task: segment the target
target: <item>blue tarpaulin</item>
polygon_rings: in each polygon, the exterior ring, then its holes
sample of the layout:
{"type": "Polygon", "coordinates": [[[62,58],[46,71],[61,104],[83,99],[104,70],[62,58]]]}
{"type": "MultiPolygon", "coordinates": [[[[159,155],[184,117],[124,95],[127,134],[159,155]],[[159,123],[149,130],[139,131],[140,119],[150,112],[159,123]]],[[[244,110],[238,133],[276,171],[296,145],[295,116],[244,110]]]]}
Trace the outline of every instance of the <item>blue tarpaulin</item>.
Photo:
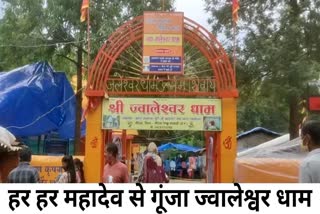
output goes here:
{"type": "Polygon", "coordinates": [[[189,146],[189,145],[182,144],[166,143],[168,144],[164,144],[158,147],[158,151],[161,152],[171,149],[176,149],[181,151],[190,152],[197,152],[201,150],[202,150],[202,148],[189,146]]]}
{"type": "MultiPolygon", "coordinates": [[[[70,139],[74,138],[75,122],[75,99],[74,92],[69,82],[66,77],[65,73],[61,72],[55,72],[51,66],[46,62],[39,62],[21,67],[8,72],[0,72],[0,126],[5,127],[17,137],[38,136],[53,131],[58,132],[60,137],[64,139],[70,139]]],[[[82,137],[84,134],[86,125],[82,124],[82,137]]]]}

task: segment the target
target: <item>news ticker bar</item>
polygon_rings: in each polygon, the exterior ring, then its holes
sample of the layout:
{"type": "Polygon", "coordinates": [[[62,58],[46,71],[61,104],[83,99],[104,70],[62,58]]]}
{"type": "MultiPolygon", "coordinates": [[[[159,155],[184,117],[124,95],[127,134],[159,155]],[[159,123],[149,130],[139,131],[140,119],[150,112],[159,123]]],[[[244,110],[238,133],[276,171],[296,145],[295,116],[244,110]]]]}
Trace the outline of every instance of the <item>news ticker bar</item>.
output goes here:
{"type": "Polygon", "coordinates": [[[239,184],[237,183],[231,184],[127,184],[101,184],[0,184],[0,209],[4,213],[26,213],[37,211],[43,212],[47,214],[62,212],[84,213],[95,212],[95,214],[104,213],[108,210],[117,212],[127,211],[131,213],[136,210],[143,209],[143,214],[147,211],[151,213],[164,213],[185,212],[189,213],[192,210],[205,213],[209,210],[214,211],[226,211],[237,208],[237,214],[252,212],[267,213],[274,211],[278,212],[282,209],[286,210],[305,211],[319,211],[320,192],[317,185],[299,184],[239,184]]]}

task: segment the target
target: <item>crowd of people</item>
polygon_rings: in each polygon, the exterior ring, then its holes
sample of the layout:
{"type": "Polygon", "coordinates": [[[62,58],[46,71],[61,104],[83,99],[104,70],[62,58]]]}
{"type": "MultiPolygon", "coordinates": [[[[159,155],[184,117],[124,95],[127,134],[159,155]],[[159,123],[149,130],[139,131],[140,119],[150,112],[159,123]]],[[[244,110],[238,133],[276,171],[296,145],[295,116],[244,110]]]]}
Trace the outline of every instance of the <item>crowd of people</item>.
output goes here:
{"type": "MultiPolygon", "coordinates": [[[[126,164],[118,158],[119,153],[118,146],[114,143],[110,143],[106,145],[104,155],[106,164],[104,168],[102,181],[105,183],[127,183],[132,182],[155,183],[169,182],[169,179],[164,169],[161,158],[159,157],[157,147],[155,143],[150,143],[148,147],[148,151],[143,160],[143,165],[139,171],[139,175],[137,180],[130,180],[129,175],[128,168],[126,164]]],[[[38,170],[30,165],[32,154],[31,150],[26,147],[21,150],[19,154],[19,165],[9,173],[7,180],[8,183],[40,183],[40,178],[38,170]]],[[[83,166],[83,162],[79,159],[69,155],[65,155],[61,160],[61,164],[63,171],[56,179],[56,183],[85,183],[83,166]]],[[[132,174],[134,171],[134,162],[132,162],[131,165],[132,174]]]]}
{"type": "MultiPolygon", "coordinates": [[[[172,173],[176,173],[178,168],[177,164],[179,162],[172,160],[164,164],[158,154],[158,150],[155,143],[150,143],[146,153],[143,158],[141,167],[139,169],[137,180],[130,180],[127,165],[118,159],[119,152],[118,147],[115,143],[110,143],[106,145],[104,154],[106,162],[103,173],[103,183],[126,183],[130,182],[153,183],[162,183],[169,182],[169,178],[166,172],[172,173]]],[[[309,152],[307,156],[301,163],[299,175],[299,182],[304,183],[320,183],[320,121],[308,121],[303,126],[301,132],[302,143],[309,152]]],[[[19,154],[19,165],[9,173],[7,180],[8,183],[36,183],[40,182],[40,179],[38,170],[30,165],[32,154],[31,150],[28,148],[23,148],[19,154]]],[[[61,164],[64,172],[56,178],[56,183],[85,183],[83,168],[83,163],[77,158],[67,155],[62,158],[61,164]]],[[[181,168],[189,169],[196,169],[197,159],[191,158],[189,161],[189,168],[187,166],[183,167],[183,161],[181,161],[181,168]]],[[[134,162],[131,162],[131,174],[134,170],[134,162]]]]}
{"type": "Polygon", "coordinates": [[[193,179],[202,179],[205,175],[205,169],[206,161],[205,156],[199,156],[191,155],[187,157],[182,157],[184,156],[180,155],[176,157],[171,159],[166,159],[164,162],[164,166],[166,173],[170,175],[170,177],[186,178],[193,179]]]}

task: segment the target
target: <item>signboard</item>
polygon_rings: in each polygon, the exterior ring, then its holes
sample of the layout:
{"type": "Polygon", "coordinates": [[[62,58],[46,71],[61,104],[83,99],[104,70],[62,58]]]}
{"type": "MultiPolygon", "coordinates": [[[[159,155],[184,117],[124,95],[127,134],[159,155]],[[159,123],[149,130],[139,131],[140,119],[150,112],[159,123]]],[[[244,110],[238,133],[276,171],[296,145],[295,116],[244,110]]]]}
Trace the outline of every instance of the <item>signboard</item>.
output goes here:
{"type": "MultiPolygon", "coordinates": [[[[40,181],[42,183],[54,183],[56,182],[59,175],[63,172],[61,160],[64,157],[60,156],[49,156],[45,155],[45,156],[34,155],[33,154],[32,159],[30,164],[34,167],[39,171],[40,181]]],[[[82,162],[84,161],[84,157],[82,156],[74,156],[74,158],[79,158],[82,162]]]]}
{"type": "Polygon", "coordinates": [[[193,99],[171,98],[111,98],[103,100],[102,125],[102,129],[126,129],[149,130],[170,130],[217,131],[221,131],[221,100],[217,99],[193,99]]]}
{"type": "Polygon", "coordinates": [[[179,12],[170,13],[166,12],[144,12],[144,25],[143,48],[143,73],[148,74],[183,74],[183,21],[184,17],[183,13],[179,12]]]}

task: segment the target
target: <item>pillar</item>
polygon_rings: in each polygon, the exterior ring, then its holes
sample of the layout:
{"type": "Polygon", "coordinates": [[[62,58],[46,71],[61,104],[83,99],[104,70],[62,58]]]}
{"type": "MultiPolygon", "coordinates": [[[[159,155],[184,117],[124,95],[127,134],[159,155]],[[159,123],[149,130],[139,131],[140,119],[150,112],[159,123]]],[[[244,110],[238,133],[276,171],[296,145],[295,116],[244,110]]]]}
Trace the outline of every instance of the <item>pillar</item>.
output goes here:
{"type": "Polygon", "coordinates": [[[104,147],[102,127],[102,103],[93,111],[89,111],[87,115],[86,122],[86,142],[85,149],[84,170],[86,182],[91,183],[97,183],[102,181],[104,162],[104,147]]]}
{"type": "Polygon", "coordinates": [[[236,107],[237,103],[235,98],[222,98],[222,132],[218,133],[217,140],[219,144],[217,147],[218,151],[219,160],[218,160],[219,182],[226,183],[233,182],[234,178],[234,166],[235,160],[237,153],[237,124],[236,107]]]}

